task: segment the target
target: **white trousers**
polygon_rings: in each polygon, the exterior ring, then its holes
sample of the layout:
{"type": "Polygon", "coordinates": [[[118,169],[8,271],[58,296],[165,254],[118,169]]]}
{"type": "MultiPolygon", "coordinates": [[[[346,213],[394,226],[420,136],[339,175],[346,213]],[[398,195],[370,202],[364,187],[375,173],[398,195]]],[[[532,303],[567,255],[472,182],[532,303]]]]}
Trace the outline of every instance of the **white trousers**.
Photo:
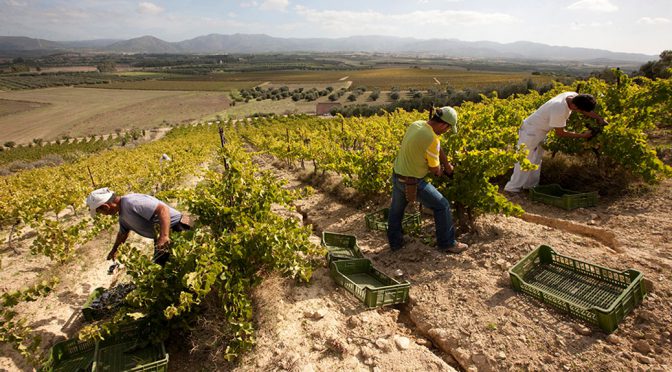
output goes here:
{"type": "Polygon", "coordinates": [[[530,162],[538,166],[536,170],[524,171],[521,168],[520,163],[515,163],[513,175],[510,180],[505,186],[505,191],[514,192],[518,192],[522,189],[527,189],[535,187],[539,184],[542,159],[544,151],[541,145],[547,135],[547,131],[537,131],[528,129],[521,127],[519,133],[518,148],[524,143],[529,152],[527,158],[530,162]]]}

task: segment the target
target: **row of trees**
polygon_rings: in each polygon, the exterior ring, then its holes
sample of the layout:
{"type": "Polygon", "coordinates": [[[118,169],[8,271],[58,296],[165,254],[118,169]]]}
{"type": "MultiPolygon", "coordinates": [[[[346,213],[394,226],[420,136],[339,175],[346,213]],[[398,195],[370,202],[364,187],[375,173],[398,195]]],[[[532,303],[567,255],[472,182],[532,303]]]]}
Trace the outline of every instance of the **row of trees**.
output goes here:
{"type": "Polygon", "coordinates": [[[458,106],[465,102],[481,102],[484,97],[496,96],[502,98],[506,98],[516,94],[523,94],[533,91],[544,93],[553,87],[552,83],[538,85],[529,78],[519,83],[511,83],[500,86],[487,87],[480,89],[468,89],[459,90],[448,87],[442,90],[434,88],[423,91],[416,89],[409,90],[409,98],[402,98],[403,92],[397,87],[393,87],[388,96],[393,102],[384,105],[376,106],[361,104],[332,108],[331,115],[340,115],[347,117],[354,116],[370,116],[378,114],[384,111],[392,112],[400,108],[406,111],[423,110],[436,106],[458,106]]]}
{"type": "Polygon", "coordinates": [[[660,53],[658,61],[650,61],[640,67],[638,74],[652,79],[657,78],[667,78],[672,77],[672,50],[667,50],[660,53]]]}
{"type": "MultiPolygon", "coordinates": [[[[38,62],[34,60],[19,57],[14,59],[13,59],[9,67],[9,72],[14,73],[20,73],[29,72],[33,70],[40,72],[42,71],[42,68],[38,62]]],[[[116,62],[109,60],[105,61],[102,61],[95,66],[99,72],[112,72],[116,71],[116,62]]]]}
{"type": "Polygon", "coordinates": [[[314,87],[309,89],[302,87],[296,88],[292,90],[287,86],[273,87],[266,88],[258,85],[257,87],[248,89],[243,89],[239,91],[235,90],[230,93],[230,97],[236,102],[248,102],[251,100],[255,100],[260,101],[265,99],[278,100],[286,98],[290,98],[294,101],[298,101],[302,100],[313,101],[320,97],[326,96],[335,91],[334,88],[330,86],[320,90],[314,87]]]}

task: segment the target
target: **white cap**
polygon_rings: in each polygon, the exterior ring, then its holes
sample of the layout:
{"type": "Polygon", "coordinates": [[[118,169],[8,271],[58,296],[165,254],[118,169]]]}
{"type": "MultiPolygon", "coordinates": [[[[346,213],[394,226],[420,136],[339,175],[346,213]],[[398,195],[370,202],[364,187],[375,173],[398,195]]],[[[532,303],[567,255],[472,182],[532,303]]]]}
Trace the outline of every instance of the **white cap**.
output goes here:
{"type": "Polygon", "coordinates": [[[95,217],[96,213],[96,209],[102,205],[110,201],[114,194],[109,188],[101,188],[95,190],[90,193],[86,200],[86,203],[90,210],[91,218],[95,217]]]}
{"type": "Polygon", "coordinates": [[[435,114],[440,120],[451,125],[453,133],[457,134],[458,115],[455,109],[449,106],[445,106],[435,110],[435,114]]]}

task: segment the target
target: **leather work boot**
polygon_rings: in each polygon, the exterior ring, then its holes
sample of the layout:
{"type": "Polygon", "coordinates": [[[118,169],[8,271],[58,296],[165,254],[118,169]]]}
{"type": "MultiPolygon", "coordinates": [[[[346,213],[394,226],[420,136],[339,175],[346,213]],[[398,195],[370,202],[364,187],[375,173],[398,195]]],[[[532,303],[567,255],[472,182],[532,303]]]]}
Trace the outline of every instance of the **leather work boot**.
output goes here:
{"type": "Polygon", "coordinates": [[[468,249],[468,245],[464,243],[458,242],[456,242],[453,246],[447,247],[441,247],[437,249],[442,252],[456,254],[462,253],[468,249]]]}

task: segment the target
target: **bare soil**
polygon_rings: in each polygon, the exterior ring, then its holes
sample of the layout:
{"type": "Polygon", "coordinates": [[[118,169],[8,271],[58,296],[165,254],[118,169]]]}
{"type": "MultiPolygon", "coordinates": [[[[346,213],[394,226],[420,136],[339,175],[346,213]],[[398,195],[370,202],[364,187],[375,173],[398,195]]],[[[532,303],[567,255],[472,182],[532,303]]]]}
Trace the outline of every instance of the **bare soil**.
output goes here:
{"type": "MultiPolygon", "coordinates": [[[[56,343],[76,336],[85,323],[80,310],[91,292],[98,287],[111,287],[124,277],[122,270],[108,276],[107,270],[111,262],[104,260],[114,241],[117,231],[109,231],[101,234],[95,239],[78,248],[78,254],[66,265],[60,265],[41,255],[31,256],[29,248],[34,235],[29,233],[14,244],[20,254],[14,253],[3,244],[0,254],[2,255],[2,271],[0,271],[0,292],[7,292],[20,289],[28,285],[54,277],[58,277],[59,281],[52,293],[34,302],[23,302],[14,308],[27,323],[41,338],[41,350],[47,355],[49,349],[56,343]]],[[[5,343],[0,343],[0,371],[32,371],[33,367],[24,360],[21,355],[5,343]]],[[[148,256],[152,249],[152,243],[133,235],[128,238],[139,247],[146,246],[148,256]]]]}
{"type": "Polygon", "coordinates": [[[35,90],[0,92],[0,98],[4,103],[0,104],[0,112],[8,111],[4,107],[17,107],[10,114],[0,115],[0,130],[3,142],[12,141],[25,144],[35,138],[50,140],[66,135],[73,137],[87,136],[113,132],[117,129],[127,129],[136,128],[143,129],[166,126],[166,124],[197,120],[210,114],[228,108],[228,93],[168,91],[143,91],[61,87],[35,90]],[[40,106],[26,110],[18,110],[26,106],[26,102],[40,106]]]}
{"type": "MultiPolygon", "coordinates": [[[[345,198],[320,191],[296,204],[306,223],[312,224],[316,233],[326,230],[356,235],[366,256],[382,271],[392,276],[399,269],[412,284],[410,303],[403,307],[367,310],[342,288],[335,287],[325,268],[318,270],[311,285],[303,287],[277,278],[262,285],[256,293],[261,302],[258,310],[259,346],[244,358],[238,370],[428,370],[450,368],[436,362],[437,358],[454,368],[468,370],[601,370],[670,370],[672,357],[672,243],[668,240],[672,229],[672,181],[668,180],[651,193],[614,200],[603,200],[597,208],[568,211],[530,202],[523,194],[512,197],[531,214],[546,217],[541,223],[527,222],[521,218],[486,215],[478,218],[475,233],[460,238],[471,246],[461,255],[445,255],[414,237],[402,251],[392,253],[388,248],[384,233],[368,231],[364,223],[365,214],[387,204],[374,205],[359,209],[341,201],[345,198]],[[561,254],[620,270],[631,268],[641,271],[654,287],[643,303],[630,314],[611,335],[512,290],[507,269],[540,244],[550,245],[561,254]],[[400,336],[410,339],[416,353],[384,346],[400,336]],[[324,352],[330,337],[345,341],[348,350],[342,353],[324,352]],[[602,241],[586,231],[613,233],[619,251],[602,241]],[[312,312],[321,310],[327,315],[316,320],[312,312]]],[[[293,184],[297,182],[297,172],[277,169],[278,175],[293,184]]],[[[431,216],[425,216],[424,234],[433,235],[431,216]]]]}
{"type": "Polygon", "coordinates": [[[48,104],[35,102],[10,100],[0,99],[0,117],[14,114],[39,108],[44,106],[48,104]]]}

